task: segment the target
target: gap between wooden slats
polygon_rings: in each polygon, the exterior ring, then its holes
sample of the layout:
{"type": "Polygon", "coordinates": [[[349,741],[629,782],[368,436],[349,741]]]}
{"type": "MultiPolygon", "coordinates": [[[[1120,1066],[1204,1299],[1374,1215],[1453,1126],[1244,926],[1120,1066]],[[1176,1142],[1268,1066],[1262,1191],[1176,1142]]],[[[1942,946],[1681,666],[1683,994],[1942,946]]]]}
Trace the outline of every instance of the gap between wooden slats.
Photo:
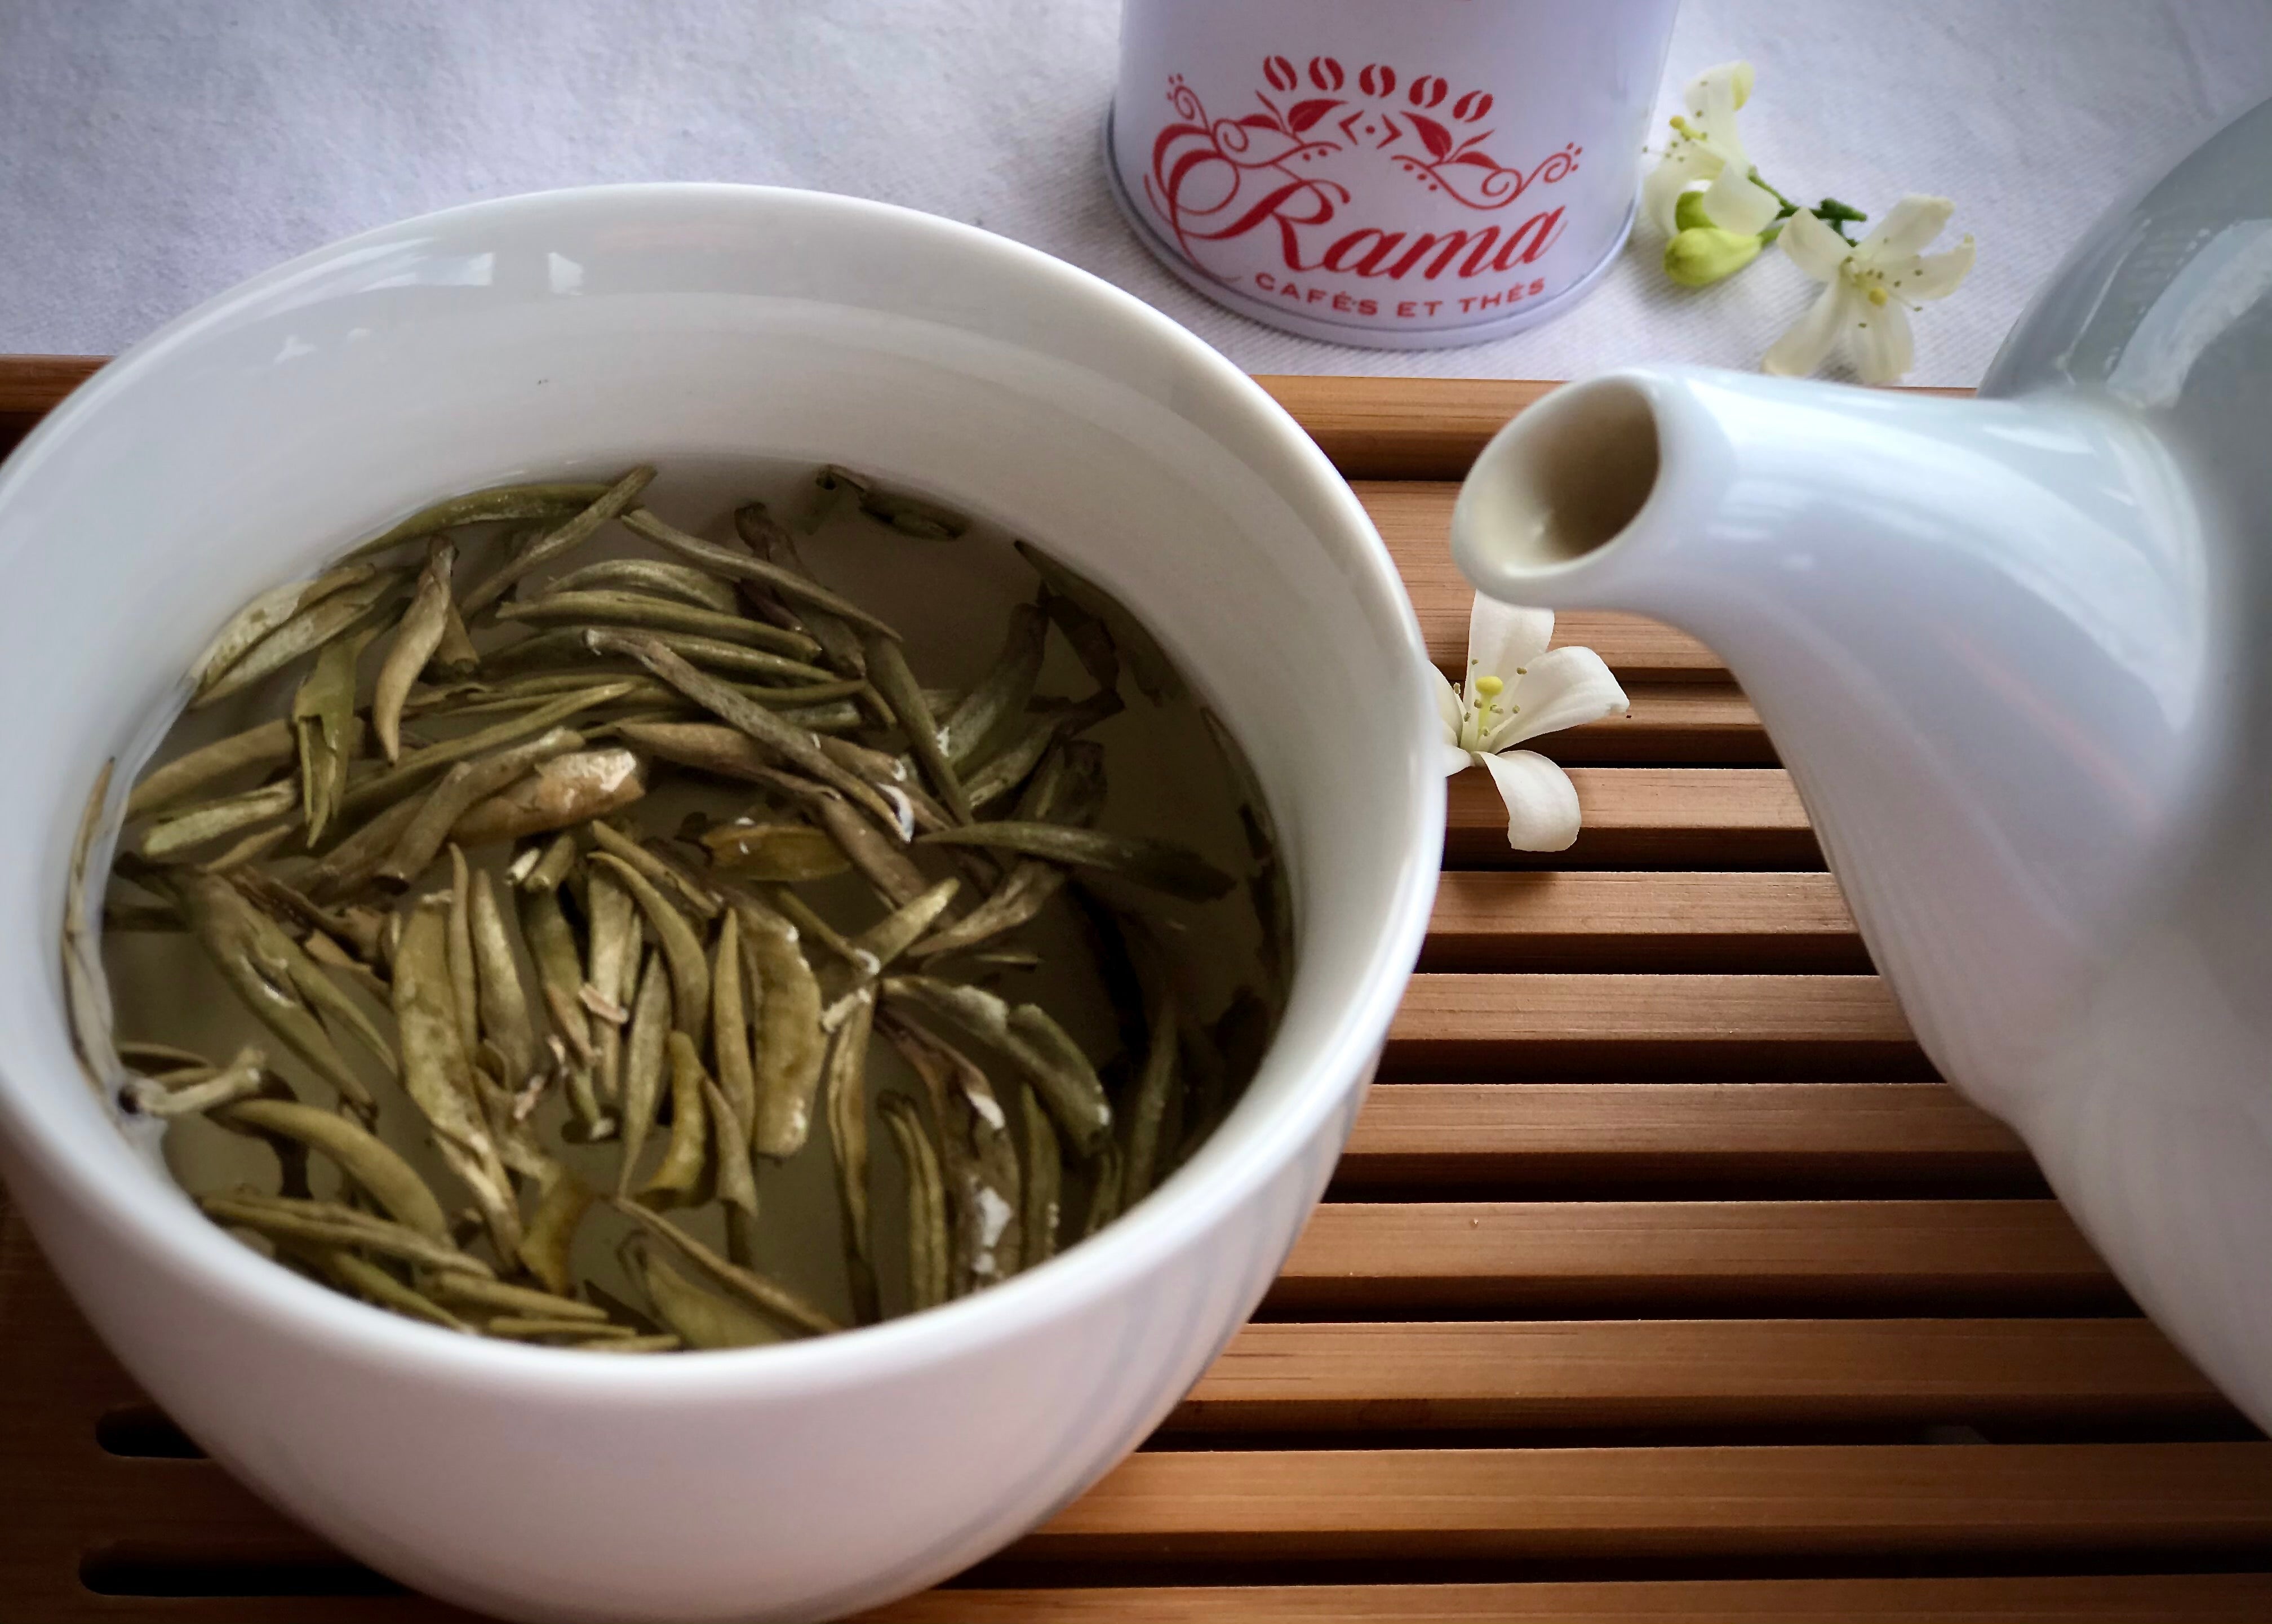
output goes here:
{"type": "Polygon", "coordinates": [[[1263,1624],[1445,1624],[1472,1620],[1535,1620],[1541,1624],[2226,1624],[2272,1616],[2272,1574],[2175,1574],[2142,1575],[1410,1584],[938,1590],[862,1615],[854,1624],[1207,1624],[1233,1619],[1263,1624]]]}
{"type": "Polygon", "coordinates": [[[152,1539],[239,1560],[288,1560],[327,1552],[206,1461],[123,1458],[105,1452],[97,1438],[98,1419],[116,1406],[144,1402],[136,1385],[95,1338],[34,1247],[19,1217],[0,1220],[0,1505],[8,1508],[0,1545],[0,1597],[15,1598],[75,1563],[82,1551],[120,1539],[152,1539]]]}
{"type": "Polygon", "coordinates": [[[2037,1313],[2116,1311],[2127,1305],[2118,1285],[2057,1202],[2047,1200],[1327,1202],[1313,1214],[1264,1303],[1271,1318],[1423,1315],[1454,1311],[1566,1316],[1573,1310],[1624,1315],[1705,1312],[2037,1313]]]}
{"type": "Polygon", "coordinates": [[[120,1560],[159,1560],[176,1567],[218,1564],[236,1570],[233,1587],[257,1592],[263,1587],[252,1570],[346,1560],[326,1542],[283,1518],[208,1461],[127,1459],[97,1456],[64,1468],[51,1453],[41,1461],[40,1480],[12,1494],[7,1540],[0,1552],[0,1581],[10,1597],[53,1587],[62,1575],[77,1589],[75,1568],[83,1555],[107,1552],[120,1560]]]}
{"type": "MultiPolygon", "coordinates": [[[[1217,1624],[1230,1619],[1268,1624],[1450,1624],[1470,1620],[1536,1620],[1542,1624],[2230,1624],[2272,1613],[2272,1575],[2257,1572],[2128,1575],[1344,1584],[1270,1584],[951,1589],[931,1591],[861,1615],[848,1624],[1217,1624]]],[[[96,1624],[161,1618],[174,1624],[471,1624],[476,1615],[410,1595],[345,1595],[320,1592],[319,1609],[293,1595],[139,1598],[132,1596],[27,1597],[43,1624],[96,1624]]]]}
{"type": "MultiPolygon", "coordinates": [[[[2272,1573],[2176,1573],[2081,1575],[1352,1584],[1313,1583],[940,1589],[862,1614],[847,1624],[1218,1624],[1231,1619],[1268,1624],[1449,1624],[1469,1620],[1536,1620],[1543,1624],[2226,1624],[2264,1617],[2272,1607],[2272,1573]]],[[[471,1624],[476,1616],[415,1595],[322,1595],[319,1609],[292,1595],[139,1598],[80,1593],[40,1608],[41,1624],[99,1624],[160,1618],[176,1624],[471,1624]]]]}
{"type": "MultiPolygon", "coordinates": [[[[1229,1619],[1267,1624],[1446,1624],[1477,1620],[1575,1624],[2231,1624],[2272,1613],[2272,1575],[2215,1573],[2126,1575],[1337,1585],[1325,1584],[943,1590],[860,1615],[848,1624],[1218,1624],[1229,1619]]],[[[325,1596],[318,1612],[295,1597],[168,1598],[155,1605],[131,1598],[83,1597],[67,1611],[43,1610],[42,1624],[83,1624],[163,1617],[170,1624],[305,1624],[314,1615],[329,1624],[465,1624],[475,1616],[417,1597],[325,1596]]]]}
{"type": "Polygon", "coordinates": [[[93,1593],[77,1583],[51,1598],[44,1590],[26,1598],[36,1604],[19,1614],[27,1624],[496,1624],[493,1619],[400,1590],[360,1566],[333,1560],[303,1568],[250,1570],[235,1564],[205,1565],[163,1557],[153,1565],[122,1552],[91,1564],[90,1571],[106,1583],[122,1585],[120,1594],[93,1593]],[[263,1586],[257,1593],[235,1594],[226,1588],[242,1573],[245,1583],[263,1586]],[[201,1588],[186,1595],[171,1588],[185,1582],[201,1588]],[[137,1588],[144,1583],[165,1587],[146,1592],[137,1588]]]}
{"type": "Polygon", "coordinates": [[[2231,1417],[2230,1406],[2151,1324],[2140,1319],[1628,1321],[1372,1324],[1267,1323],[1244,1327],[1166,1425],[1170,1435],[1296,1429],[1322,1432],[1454,1428],[1779,1426],[1799,1422],[1990,1423],[2014,1420],[2168,1420],[2231,1417]]]}

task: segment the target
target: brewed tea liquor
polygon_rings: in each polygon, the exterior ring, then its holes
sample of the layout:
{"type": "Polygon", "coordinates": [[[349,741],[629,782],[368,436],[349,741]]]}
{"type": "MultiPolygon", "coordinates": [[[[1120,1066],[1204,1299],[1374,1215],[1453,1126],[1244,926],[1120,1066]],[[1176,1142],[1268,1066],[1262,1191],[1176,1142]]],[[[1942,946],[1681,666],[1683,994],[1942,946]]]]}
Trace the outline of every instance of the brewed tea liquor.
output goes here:
{"type": "Polygon", "coordinates": [[[1125,11],[1120,79],[1105,133],[1107,165],[1120,208],[1151,251],[1181,280],[1226,307],[1304,336],[1379,348],[1422,348],[1486,341],[1547,318],[1589,290],[1632,228],[1643,134],[1670,39],[1673,0],[1625,0],[1579,8],[1528,0],[1480,7],[1457,0],[1416,0],[1389,9],[1354,0],[1222,5],[1205,0],[1130,0],[1125,11]]]}

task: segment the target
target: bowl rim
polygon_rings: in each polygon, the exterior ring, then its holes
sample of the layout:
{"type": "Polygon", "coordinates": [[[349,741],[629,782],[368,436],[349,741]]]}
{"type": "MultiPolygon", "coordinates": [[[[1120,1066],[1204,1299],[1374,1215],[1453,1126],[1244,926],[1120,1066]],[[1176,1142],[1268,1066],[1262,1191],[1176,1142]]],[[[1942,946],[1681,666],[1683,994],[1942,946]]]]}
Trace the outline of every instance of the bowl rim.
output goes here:
{"type": "Polygon", "coordinates": [[[157,1179],[128,1189],[72,1134],[58,1132],[0,1062],[0,1130],[66,1201],[202,1293],[339,1357],[385,1362],[394,1373],[533,1396],[699,1399],[715,1394],[812,1395],[908,1373],[1015,1338],[1092,1307],[1197,1243],[1295,1159],[1369,1077],[1424,938],[1439,869],[1427,835],[1443,823],[1444,782],[1434,760],[1435,710],[1418,622],[1371,520],[1321,449],[1263,387],[1201,339],[1126,290],[1051,255],[970,225],[893,204],[805,189],[716,183],[634,183],[524,192],[425,213],[339,240],[262,272],[175,318],[109,362],[44,420],[0,466],[0,525],[12,489],[57,444],[178,350],[298,281],[371,249],[475,227],[489,229],[558,211],[602,218],[617,206],[661,200],[722,210],[805,213],[818,228],[852,221],[907,234],[911,250],[969,256],[1011,286],[1045,286],[1166,352],[1308,476],[1331,522],[1319,529],[1363,614],[1410,657],[1382,679],[1402,685],[1414,730],[1402,766],[1409,831],[1366,962],[1307,1070],[1273,1110],[1242,1129],[1203,1179],[1175,1179],[1102,1231],[1035,1269],[931,1310],[833,1335],[687,1358],[623,1359],[456,1334],[370,1307],[275,1266],[209,1223],[182,1224],[183,1198],[157,1179]]]}

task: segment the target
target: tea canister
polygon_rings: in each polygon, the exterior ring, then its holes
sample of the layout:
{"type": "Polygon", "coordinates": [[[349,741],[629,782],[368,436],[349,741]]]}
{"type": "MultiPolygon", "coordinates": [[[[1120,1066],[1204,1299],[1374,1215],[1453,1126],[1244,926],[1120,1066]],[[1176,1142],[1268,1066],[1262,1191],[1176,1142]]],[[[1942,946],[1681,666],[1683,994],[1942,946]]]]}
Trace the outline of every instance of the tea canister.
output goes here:
{"type": "Polygon", "coordinates": [[[1567,309],[1602,273],[1632,226],[1645,133],[1667,50],[1678,0],[1125,0],[1119,81],[1106,130],[1107,161],[1117,201],[1140,237],[1173,273],[1207,297],[1263,322],[1312,338],[1391,349],[1446,347],[1498,338],[1567,309]]]}

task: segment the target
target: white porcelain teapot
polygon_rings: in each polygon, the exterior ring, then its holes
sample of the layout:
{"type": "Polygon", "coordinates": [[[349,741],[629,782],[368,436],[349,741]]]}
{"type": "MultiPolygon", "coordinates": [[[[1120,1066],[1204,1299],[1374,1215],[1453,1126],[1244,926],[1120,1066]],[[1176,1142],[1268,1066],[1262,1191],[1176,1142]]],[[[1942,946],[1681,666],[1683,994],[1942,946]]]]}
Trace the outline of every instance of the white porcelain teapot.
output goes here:
{"type": "Polygon", "coordinates": [[[1872,954],[1942,1073],[2026,1137],[2052,1185],[2135,1298],[2259,1424],[2272,1424],[2272,101],[2238,118],[2089,235],[2007,342],[1974,401],[1679,367],[1626,368],[1559,391],[1498,434],[1471,471],[1452,526],[1457,561],[1483,592],[1520,603],[1632,610],[1684,627],[1721,651],[1783,753],[1872,954]]]}

